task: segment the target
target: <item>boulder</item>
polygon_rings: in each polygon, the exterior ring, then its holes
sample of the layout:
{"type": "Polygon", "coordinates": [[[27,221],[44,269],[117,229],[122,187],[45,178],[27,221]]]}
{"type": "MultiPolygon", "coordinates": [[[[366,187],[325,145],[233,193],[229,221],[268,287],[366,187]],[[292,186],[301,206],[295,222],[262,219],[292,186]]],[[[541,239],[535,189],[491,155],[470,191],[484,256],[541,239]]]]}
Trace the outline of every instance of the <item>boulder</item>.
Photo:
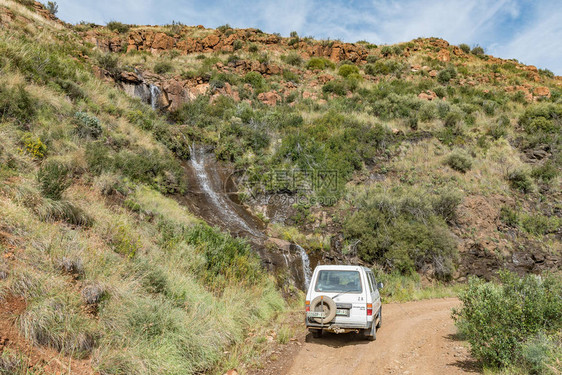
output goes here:
{"type": "Polygon", "coordinates": [[[432,70],[429,72],[429,76],[432,77],[436,77],[438,74],[437,70],[432,70]]]}
{"type": "Polygon", "coordinates": [[[277,102],[281,100],[281,97],[274,91],[269,91],[271,92],[260,93],[258,96],[258,100],[259,100],[265,104],[270,106],[274,106],[278,103],[277,102]]]}
{"type": "Polygon", "coordinates": [[[154,50],[169,50],[173,48],[175,43],[175,38],[171,37],[164,33],[156,33],[153,40],[151,48],[154,50]]]}
{"type": "Polygon", "coordinates": [[[449,62],[450,60],[450,53],[448,49],[442,49],[438,52],[437,57],[437,59],[444,62],[449,62]]]}
{"type": "Polygon", "coordinates": [[[550,91],[548,87],[536,87],[533,91],[533,95],[539,97],[550,97],[551,95],[550,91]]]}
{"type": "Polygon", "coordinates": [[[426,91],[420,93],[418,96],[419,99],[431,101],[438,98],[435,92],[434,92],[430,90],[426,90],[426,91]]]}

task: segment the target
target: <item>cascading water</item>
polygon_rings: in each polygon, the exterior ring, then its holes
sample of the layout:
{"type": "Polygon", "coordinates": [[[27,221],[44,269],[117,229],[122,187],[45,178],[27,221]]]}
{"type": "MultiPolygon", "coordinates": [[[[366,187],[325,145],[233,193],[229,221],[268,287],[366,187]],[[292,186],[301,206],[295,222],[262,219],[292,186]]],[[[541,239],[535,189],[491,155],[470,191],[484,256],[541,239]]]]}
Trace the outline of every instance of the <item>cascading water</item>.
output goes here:
{"type": "Polygon", "coordinates": [[[202,148],[193,146],[190,147],[191,155],[191,163],[195,172],[195,176],[199,183],[200,187],[205,195],[209,198],[210,202],[215,206],[215,211],[220,212],[222,221],[231,229],[236,228],[243,230],[256,237],[262,238],[263,234],[250,227],[247,222],[234,211],[228,201],[224,198],[224,194],[216,191],[208,174],[205,163],[205,150],[202,148]]]}
{"type": "Polygon", "coordinates": [[[150,103],[153,110],[159,109],[158,108],[158,101],[160,94],[161,96],[161,91],[159,87],[155,85],[151,84],[150,84],[149,88],[150,92],[150,103]]]}
{"type": "Polygon", "coordinates": [[[307,290],[310,284],[310,283],[312,272],[310,265],[310,260],[304,248],[303,248],[299,245],[295,243],[295,245],[299,251],[300,257],[301,257],[303,274],[304,277],[305,291],[307,290]]]}

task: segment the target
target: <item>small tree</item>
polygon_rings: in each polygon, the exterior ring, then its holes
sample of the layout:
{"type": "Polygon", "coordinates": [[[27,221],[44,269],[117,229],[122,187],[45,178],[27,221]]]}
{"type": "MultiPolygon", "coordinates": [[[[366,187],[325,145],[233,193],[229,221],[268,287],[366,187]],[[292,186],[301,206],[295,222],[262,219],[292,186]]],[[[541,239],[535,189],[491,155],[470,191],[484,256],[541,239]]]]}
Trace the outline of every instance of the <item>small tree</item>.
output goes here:
{"type": "Polygon", "coordinates": [[[46,8],[51,14],[56,15],[58,12],[58,6],[57,2],[49,1],[48,2],[46,8]]]}

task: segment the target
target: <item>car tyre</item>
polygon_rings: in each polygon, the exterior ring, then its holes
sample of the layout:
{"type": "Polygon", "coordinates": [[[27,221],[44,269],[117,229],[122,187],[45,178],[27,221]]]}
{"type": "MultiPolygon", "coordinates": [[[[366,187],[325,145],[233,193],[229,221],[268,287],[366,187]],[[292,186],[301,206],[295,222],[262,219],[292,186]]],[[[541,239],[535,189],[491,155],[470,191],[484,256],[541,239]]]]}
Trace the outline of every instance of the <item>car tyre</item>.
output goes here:
{"type": "Polygon", "coordinates": [[[382,323],[382,305],[379,310],[378,318],[378,322],[376,326],[377,329],[381,327],[382,323]]]}

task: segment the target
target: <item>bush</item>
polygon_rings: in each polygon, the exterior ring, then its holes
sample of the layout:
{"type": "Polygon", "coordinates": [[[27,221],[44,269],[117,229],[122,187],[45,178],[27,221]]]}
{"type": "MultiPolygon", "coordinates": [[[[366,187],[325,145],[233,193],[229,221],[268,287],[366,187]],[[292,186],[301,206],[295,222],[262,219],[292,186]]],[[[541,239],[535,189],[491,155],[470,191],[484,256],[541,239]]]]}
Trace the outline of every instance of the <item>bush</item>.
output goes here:
{"type": "Polygon", "coordinates": [[[310,70],[323,70],[327,68],[334,68],[335,66],[332,62],[324,58],[312,57],[307,63],[306,67],[310,70]]]}
{"type": "Polygon", "coordinates": [[[244,45],[243,41],[239,39],[238,39],[233,42],[233,50],[236,51],[241,49],[244,45]]]}
{"type": "Polygon", "coordinates": [[[391,55],[393,51],[391,46],[383,46],[381,49],[381,54],[386,57],[391,55]]]}
{"type": "Polygon", "coordinates": [[[557,177],[559,173],[558,169],[552,161],[548,161],[540,166],[533,168],[532,173],[531,171],[531,176],[536,179],[544,182],[548,182],[553,180],[557,177]]]}
{"type": "Polygon", "coordinates": [[[529,353],[525,353],[537,337],[557,333],[562,329],[562,298],[562,283],[560,277],[548,274],[543,276],[527,275],[521,278],[514,274],[507,272],[500,272],[500,283],[485,282],[476,278],[470,278],[467,290],[460,293],[459,297],[463,304],[461,308],[454,310],[453,316],[460,331],[467,339],[471,346],[471,352],[477,359],[481,360],[486,367],[506,367],[517,363],[526,362],[525,357],[529,358],[529,353]]]}
{"type": "Polygon", "coordinates": [[[444,121],[444,126],[448,128],[453,128],[461,123],[463,117],[461,112],[457,111],[451,111],[446,114],[444,121]]]}
{"type": "Polygon", "coordinates": [[[340,66],[338,70],[338,74],[343,77],[345,78],[349,76],[351,74],[359,74],[359,68],[355,65],[345,64],[341,66],[340,66]]]}
{"type": "Polygon", "coordinates": [[[378,56],[374,55],[368,55],[366,60],[368,64],[372,64],[378,61],[378,56]]]}
{"type": "Polygon", "coordinates": [[[77,112],[74,117],[75,117],[75,130],[78,135],[83,138],[90,138],[97,139],[102,133],[102,128],[100,122],[98,118],[94,116],[84,112],[77,112]]]}
{"type": "Polygon", "coordinates": [[[25,152],[26,152],[33,157],[37,159],[41,159],[46,155],[47,151],[47,146],[43,143],[39,137],[34,136],[30,133],[25,133],[22,138],[23,143],[25,152]]]}
{"type": "Polygon", "coordinates": [[[256,90],[260,90],[264,89],[266,85],[266,81],[264,77],[258,72],[254,72],[252,71],[247,73],[244,77],[244,82],[251,84],[254,89],[256,90]]]}
{"type": "Polygon", "coordinates": [[[347,87],[345,82],[341,80],[333,80],[328,82],[322,87],[322,91],[326,93],[333,93],[337,95],[342,96],[346,95],[347,91],[347,87]]]}
{"type": "Polygon", "coordinates": [[[457,76],[457,72],[455,68],[451,65],[438,73],[437,78],[438,82],[442,83],[443,84],[447,83],[452,79],[456,78],[457,76]]]}
{"type": "Polygon", "coordinates": [[[113,31],[120,33],[125,33],[129,31],[130,27],[130,26],[120,22],[116,21],[111,21],[106,24],[107,28],[113,31]]]}
{"type": "Polygon", "coordinates": [[[485,52],[483,48],[482,47],[477,45],[478,46],[473,47],[471,51],[471,53],[475,55],[480,56],[484,55],[485,52]]]}
{"type": "Polygon", "coordinates": [[[471,49],[469,45],[465,43],[463,43],[459,45],[459,47],[464,53],[469,54],[471,49]]]}
{"type": "Polygon", "coordinates": [[[0,84],[0,120],[5,119],[11,119],[19,123],[25,124],[33,120],[37,112],[37,106],[38,104],[25,89],[23,85],[17,85],[19,86],[9,88],[3,84],[0,84]]]}
{"type": "Polygon", "coordinates": [[[283,72],[283,79],[286,81],[290,81],[296,83],[298,83],[300,79],[298,74],[295,73],[287,69],[286,68],[283,72]]]}
{"type": "Polygon", "coordinates": [[[111,76],[116,77],[122,72],[119,66],[119,62],[118,57],[110,53],[105,53],[107,54],[102,54],[98,56],[97,60],[100,67],[106,70],[111,76]]]}
{"type": "Polygon", "coordinates": [[[250,44],[248,48],[248,51],[252,53],[258,52],[259,48],[256,44],[250,44]]]}
{"type": "Polygon", "coordinates": [[[532,192],[533,188],[532,180],[526,172],[522,170],[516,170],[509,173],[506,177],[509,182],[513,188],[524,193],[532,192]]]}
{"type": "Polygon", "coordinates": [[[68,168],[64,165],[54,161],[49,161],[42,164],[37,174],[37,178],[41,192],[46,197],[55,200],[60,200],[64,191],[70,186],[71,182],[68,168]]]}
{"type": "Polygon", "coordinates": [[[58,5],[57,3],[52,1],[48,1],[46,8],[48,12],[49,12],[53,15],[56,15],[58,12],[58,5]]]}
{"type": "Polygon", "coordinates": [[[452,152],[446,159],[445,163],[453,169],[462,173],[465,173],[472,168],[472,161],[470,157],[464,152],[456,150],[452,152]]]}
{"type": "MultiPolygon", "coordinates": [[[[389,194],[385,193],[374,194],[370,192],[357,201],[358,210],[347,217],[342,228],[347,242],[356,244],[358,256],[365,261],[370,263],[375,262],[385,265],[389,271],[395,270],[407,275],[431,266],[435,277],[446,280],[452,276],[457,258],[457,251],[456,244],[446,224],[445,220],[435,208],[441,200],[440,195],[434,196],[422,192],[410,193],[397,188],[389,194]]],[[[449,197],[445,199],[454,212],[458,203],[457,198],[449,197]]],[[[454,216],[448,208],[442,212],[449,218],[454,216]]]]}
{"type": "Polygon", "coordinates": [[[398,72],[402,69],[402,65],[395,61],[389,60],[391,61],[384,61],[380,60],[372,64],[366,64],[364,69],[366,74],[372,75],[383,74],[383,75],[390,74],[398,72]]]}
{"type": "Polygon", "coordinates": [[[70,99],[74,101],[87,98],[87,94],[79,85],[74,82],[70,80],[57,79],[56,82],[67,95],[70,99]]]}
{"type": "Polygon", "coordinates": [[[173,71],[173,66],[171,62],[166,60],[159,60],[154,66],[154,71],[156,74],[160,74],[160,75],[168,73],[172,71],[173,71]]]}

